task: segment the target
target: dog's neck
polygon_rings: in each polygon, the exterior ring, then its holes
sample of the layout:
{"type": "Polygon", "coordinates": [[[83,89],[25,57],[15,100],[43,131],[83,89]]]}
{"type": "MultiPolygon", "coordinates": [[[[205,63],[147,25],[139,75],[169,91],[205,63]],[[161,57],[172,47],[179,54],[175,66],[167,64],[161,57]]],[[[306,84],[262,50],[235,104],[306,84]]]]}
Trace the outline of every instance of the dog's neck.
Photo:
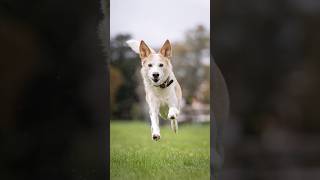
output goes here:
{"type": "Polygon", "coordinates": [[[171,79],[170,81],[170,76],[168,76],[168,77],[162,84],[158,85],[153,85],[156,87],[158,87],[162,89],[169,87],[173,82],[175,80],[171,79]]]}

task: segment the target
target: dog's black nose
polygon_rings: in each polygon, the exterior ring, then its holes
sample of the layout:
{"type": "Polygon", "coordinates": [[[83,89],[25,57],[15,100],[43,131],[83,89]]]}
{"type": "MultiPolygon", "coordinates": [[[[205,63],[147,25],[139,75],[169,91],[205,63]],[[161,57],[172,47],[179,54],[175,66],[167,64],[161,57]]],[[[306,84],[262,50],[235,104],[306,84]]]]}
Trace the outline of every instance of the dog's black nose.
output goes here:
{"type": "Polygon", "coordinates": [[[154,78],[158,78],[159,77],[159,73],[154,73],[152,74],[154,78]]]}

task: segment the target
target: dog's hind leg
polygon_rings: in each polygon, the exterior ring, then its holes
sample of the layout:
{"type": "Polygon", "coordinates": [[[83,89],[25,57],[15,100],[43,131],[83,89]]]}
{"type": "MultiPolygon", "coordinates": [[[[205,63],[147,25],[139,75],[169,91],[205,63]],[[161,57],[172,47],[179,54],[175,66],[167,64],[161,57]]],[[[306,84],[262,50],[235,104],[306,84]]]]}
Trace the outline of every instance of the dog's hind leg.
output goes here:
{"type": "Polygon", "coordinates": [[[177,119],[173,119],[172,121],[171,119],[171,129],[175,132],[173,133],[177,133],[178,129],[178,123],[177,119]]]}

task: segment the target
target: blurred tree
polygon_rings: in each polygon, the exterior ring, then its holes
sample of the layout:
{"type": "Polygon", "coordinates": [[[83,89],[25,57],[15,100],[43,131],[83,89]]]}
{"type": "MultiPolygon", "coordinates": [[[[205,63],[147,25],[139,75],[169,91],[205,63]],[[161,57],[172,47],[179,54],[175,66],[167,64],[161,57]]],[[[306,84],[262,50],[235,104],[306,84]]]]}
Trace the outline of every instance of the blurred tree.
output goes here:
{"type": "MultiPolygon", "coordinates": [[[[174,55],[173,66],[179,67],[176,73],[177,78],[181,82],[183,89],[183,95],[187,98],[187,102],[196,96],[197,92],[206,85],[211,86],[207,84],[210,82],[209,64],[204,62],[204,60],[208,60],[210,56],[209,52],[210,44],[210,38],[209,31],[205,29],[206,28],[200,25],[195,28],[187,31],[185,35],[185,40],[182,42],[174,44],[174,55]],[[201,84],[204,84],[201,88],[201,84]]],[[[205,98],[208,103],[210,98],[210,94],[206,97],[200,97],[204,100],[205,98]]]]}
{"type": "MultiPolygon", "coordinates": [[[[138,95],[135,90],[139,83],[136,79],[135,75],[137,70],[139,69],[140,61],[138,57],[126,44],[127,40],[131,39],[131,36],[127,34],[120,34],[110,40],[111,58],[110,63],[113,68],[119,70],[118,76],[121,72],[123,80],[116,92],[113,94],[114,98],[114,107],[112,115],[112,119],[132,119],[131,113],[133,112],[137,113],[135,108],[133,111],[133,105],[139,101],[138,95]]],[[[113,79],[111,76],[110,84],[119,84],[119,79],[113,79]]],[[[115,76],[119,78],[116,74],[115,76]]]]}
{"type": "Polygon", "coordinates": [[[208,104],[210,103],[210,66],[206,66],[203,68],[205,72],[204,73],[204,78],[200,85],[199,86],[197,90],[196,95],[197,99],[202,102],[208,104]]]}
{"type": "Polygon", "coordinates": [[[109,66],[110,72],[110,78],[112,81],[112,83],[110,83],[110,99],[111,111],[113,112],[117,109],[116,96],[119,89],[122,86],[123,82],[123,76],[121,72],[118,68],[116,68],[112,65],[109,66]]]}

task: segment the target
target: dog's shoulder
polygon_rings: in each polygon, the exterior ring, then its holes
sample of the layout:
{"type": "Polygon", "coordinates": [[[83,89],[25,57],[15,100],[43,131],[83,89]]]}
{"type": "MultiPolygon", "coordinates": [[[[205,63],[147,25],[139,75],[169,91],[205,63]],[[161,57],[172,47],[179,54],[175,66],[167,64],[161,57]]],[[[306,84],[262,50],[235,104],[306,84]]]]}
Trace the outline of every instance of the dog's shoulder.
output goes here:
{"type": "Polygon", "coordinates": [[[176,81],[174,88],[177,96],[180,100],[182,97],[182,92],[180,84],[176,81]]]}

